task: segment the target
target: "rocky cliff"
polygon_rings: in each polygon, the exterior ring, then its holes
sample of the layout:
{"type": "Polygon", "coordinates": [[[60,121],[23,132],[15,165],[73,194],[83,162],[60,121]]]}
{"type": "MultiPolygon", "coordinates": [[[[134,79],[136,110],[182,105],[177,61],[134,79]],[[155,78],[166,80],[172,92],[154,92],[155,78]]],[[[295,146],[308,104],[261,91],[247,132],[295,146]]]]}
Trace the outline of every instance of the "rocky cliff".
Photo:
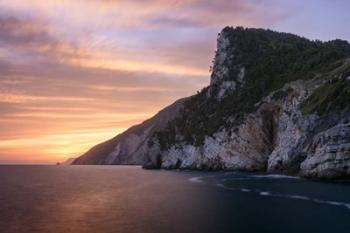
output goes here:
{"type": "Polygon", "coordinates": [[[95,147],[75,161],[75,164],[142,164],[147,168],[213,169],[279,172],[319,178],[333,178],[350,176],[350,46],[347,41],[337,40],[327,42],[313,41],[290,34],[274,32],[269,30],[225,27],[218,37],[218,43],[213,66],[210,85],[194,96],[181,100],[165,109],[151,119],[138,126],[133,127],[117,137],[95,147]]]}

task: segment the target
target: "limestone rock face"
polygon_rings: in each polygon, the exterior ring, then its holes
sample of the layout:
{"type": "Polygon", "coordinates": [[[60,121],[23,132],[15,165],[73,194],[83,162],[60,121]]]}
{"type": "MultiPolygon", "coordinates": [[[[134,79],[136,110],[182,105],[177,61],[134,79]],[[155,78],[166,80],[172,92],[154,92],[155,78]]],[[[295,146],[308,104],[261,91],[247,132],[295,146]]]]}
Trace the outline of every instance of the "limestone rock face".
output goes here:
{"type": "Polygon", "coordinates": [[[237,170],[258,171],[266,169],[268,157],[273,148],[275,131],[270,126],[275,125],[279,110],[279,106],[272,104],[264,104],[256,113],[248,116],[243,124],[241,124],[236,132],[223,130],[213,135],[212,137],[208,136],[205,138],[204,145],[196,147],[188,144],[178,145],[172,147],[162,155],[161,168],[201,169],[218,170],[218,169],[237,170]]]}
{"type": "Polygon", "coordinates": [[[230,39],[230,34],[224,30],[218,35],[217,44],[217,49],[216,54],[214,60],[213,68],[209,87],[210,89],[208,93],[210,95],[207,97],[214,97],[221,100],[230,93],[243,84],[244,80],[245,72],[245,67],[237,61],[236,46],[230,39]]]}
{"type": "Polygon", "coordinates": [[[308,117],[302,118],[297,106],[307,95],[305,91],[304,84],[299,82],[287,86],[283,89],[289,88],[290,92],[284,99],[278,100],[274,100],[271,95],[262,100],[258,109],[253,113],[247,115],[243,123],[236,128],[229,131],[224,129],[216,133],[212,136],[206,136],[203,146],[195,146],[188,144],[183,144],[172,146],[168,151],[161,151],[159,145],[155,144],[152,148],[152,152],[149,156],[162,154],[160,166],[167,169],[171,168],[192,169],[205,169],[216,170],[221,169],[232,170],[263,171],[265,170],[281,172],[285,170],[289,172],[291,167],[295,165],[293,162],[298,159],[300,155],[292,152],[297,149],[297,143],[304,138],[303,132],[306,131],[305,125],[310,125],[314,117],[308,117]]]}
{"type": "Polygon", "coordinates": [[[340,123],[329,129],[319,133],[314,137],[308,149],[308,153],[306,158],[301,164],[300,171],[302,176],[325,178],[345,177],[350,175],[350,125],[349,121],[345,121],[340,123]]]}
{"type": "Polygon", "coordinates": [[[303,116],[299,108],[301,102],[306,99],[307,95],[306,82],[297,82],[289,85],[289,90],[293,90],[288,97],[281,101],[281,110],[278,119],[274,149],[269,156],[267,169],[271,172],[297,172],[299,169],[299,164],[304,158],[303,147],[307,140],[310,132],[314,126],[317,116],[311,115],[303,116]]]}
{"type": "Polygon", "coordinates": [[[222,31],[219,35],[217,41],[217,51],[215,57],[215,63],[213,67],[213,72],[212,72],[210,85],[212,86],[223,81],[228,79],[229,73],[229,69],[233,64],[234,52],[235,48],[234,45],[230,44],[230,41],[226,32],[222,31]]]}

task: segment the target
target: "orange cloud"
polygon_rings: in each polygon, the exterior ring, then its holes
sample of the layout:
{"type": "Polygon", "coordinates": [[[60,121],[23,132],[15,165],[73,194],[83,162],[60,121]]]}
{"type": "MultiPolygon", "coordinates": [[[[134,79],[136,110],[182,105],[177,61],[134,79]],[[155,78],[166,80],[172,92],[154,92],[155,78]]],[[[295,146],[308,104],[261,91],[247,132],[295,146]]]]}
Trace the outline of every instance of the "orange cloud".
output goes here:
{"type": "Polygon", "coordinates": [[[99,130],[72,132],[68,134],[57,134],[21,139],[4,140],[0,141],[0,151],[7,156],[1,159],[13,160],[15,158],[16,161],[27,162],[37,161],[54,163],[58,161],[63,161],[71,157],[82,153],[91,147],[91,141],[101,142],[107,138],[113,137],[117,133],[121,132],[126,128],[119,128],[121,129],[107,130],[99,129],[99,130]]]}
{"type": "Polygon", "coordinates": [[[49,96],[38,96],[30,95],[14,94],[8,93],[10,94],[0,93],[0,102],[11,103],[24,103],[42,101],[90,101],[94,100],[93,98],[79,97],[55,96],[57,97],[49,96]]]}

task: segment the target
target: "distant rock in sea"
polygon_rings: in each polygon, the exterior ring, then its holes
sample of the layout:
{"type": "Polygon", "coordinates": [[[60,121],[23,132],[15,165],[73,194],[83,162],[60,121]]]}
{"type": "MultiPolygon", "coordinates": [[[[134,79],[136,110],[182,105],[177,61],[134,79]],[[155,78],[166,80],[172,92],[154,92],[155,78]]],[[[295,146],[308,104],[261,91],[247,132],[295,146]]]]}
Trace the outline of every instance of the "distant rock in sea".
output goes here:
{"type": "Polygon", "coordinates": [[[74,161],[76,158],[68,158],[68,159],[61,163],[60,165],[71,165],[74,161]]]}

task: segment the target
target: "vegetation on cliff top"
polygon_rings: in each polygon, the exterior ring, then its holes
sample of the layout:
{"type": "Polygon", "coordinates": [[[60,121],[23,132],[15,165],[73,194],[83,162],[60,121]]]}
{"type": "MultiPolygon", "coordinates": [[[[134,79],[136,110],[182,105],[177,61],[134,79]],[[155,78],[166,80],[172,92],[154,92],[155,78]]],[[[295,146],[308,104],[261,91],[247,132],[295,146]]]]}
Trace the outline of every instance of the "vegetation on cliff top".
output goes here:
{"type": "MultiPolygon", "coordinates": [[[[184,142],[198,146],[202,144],[206,136],[211,136],[222,127],[229,128],[234,127],[241,122],[245,114],[254,111],[256,103],[273,91],[280,89],[285,84],[294,80],[314,78],[316,74],[325,73],[341,65],[341,61],[350,56],[350,44],[342,40],[336,40],[325,42],[309,40],[292,34],[275,32],[270,30],[226,27],[223,32],[234,48],[227,50],[234,52],[232,59],[226,64],[229,71],[229,80],[237,80],[237,66],[245,67],[244,85],[240,86],[220,100],[214,96],[216,87],[205,88],[199,93],[191,97],[185,104],[180,116],[169,123],[166,129],[156,133],[155,136],[160,144],[163,151],[175,144],[184,142]]],[[[345,79],[331,83],[331,89],[326,86],[318,89],[303,107],[305,113],[316,112],[323,114],[334,108],[341,108],[344,104],[348,103],[349,85],[344,86],[345,79]],[[327,97],[323,97],[323,93],[327,93],[327,97]]],[[[280,98],[285,93],[278,93],[276,98],[280,98]]]]}
{"type": "Polygon", "coordinates": [[[342,76],[331,79],[316,89],[309,98],[304,101],[301,105],[301,109],[304,114],[316,113],[320,116],[324,116],[332,112],[336,112],[340,113],[340,112],[348,110],[350,107],[350,67],[349,71],[342,74],[342,76]]]}

